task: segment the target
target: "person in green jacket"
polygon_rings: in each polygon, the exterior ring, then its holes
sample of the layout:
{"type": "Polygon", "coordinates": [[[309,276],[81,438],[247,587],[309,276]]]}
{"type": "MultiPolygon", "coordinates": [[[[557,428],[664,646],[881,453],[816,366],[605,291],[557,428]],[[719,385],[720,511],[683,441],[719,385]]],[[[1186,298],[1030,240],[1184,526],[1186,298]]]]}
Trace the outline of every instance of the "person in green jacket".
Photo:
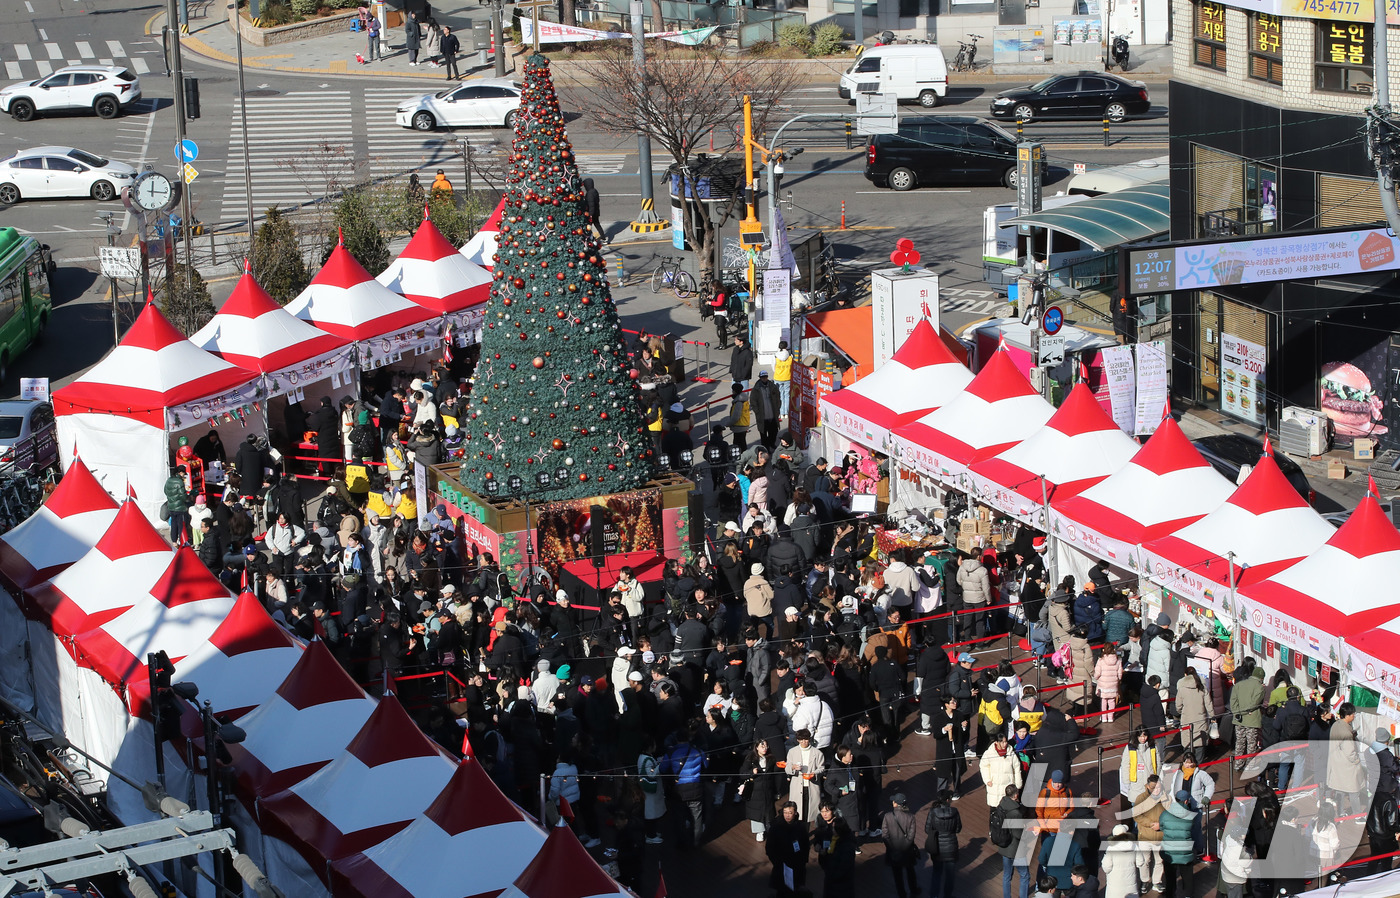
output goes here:
{"type": "Polygon", "coordinates": [[[1161,850],[1165,863],[1166,898],[1175,898],[1179,895],[1188,898],[1194,894],[1194,867],[1197,861],[1194,834],[1200,812],[1187,790],[1181,790],[1175,794],[1175,800],[1167,803],[1157,819],[1162,840],[1161,850]],[[1178,892],[1178,877],[1182,884],[1178,892]]]}
{"type": "Polygon", "coordinates": [[[1235,770],[1244,771],[1248,757],[1258,752],[1261,746],[1261,731],[1263,719],[1262,708],[1265,703],[1265,691],[1263,670],[1258,668],[1253,658],[1245,657],[1235,672],[1235,684],[1232,691],[1229,704],[1235,725],[1235,770]]]}
{"type": "Polygon", "coordinates": [[[178,546],[182,541],[187,544],[191,539],[188,511],[190,506],[190,498],[185,486],[183,478],[175,473],[165,482],[164,491],[170,534],[170,541],[178,546]]]}

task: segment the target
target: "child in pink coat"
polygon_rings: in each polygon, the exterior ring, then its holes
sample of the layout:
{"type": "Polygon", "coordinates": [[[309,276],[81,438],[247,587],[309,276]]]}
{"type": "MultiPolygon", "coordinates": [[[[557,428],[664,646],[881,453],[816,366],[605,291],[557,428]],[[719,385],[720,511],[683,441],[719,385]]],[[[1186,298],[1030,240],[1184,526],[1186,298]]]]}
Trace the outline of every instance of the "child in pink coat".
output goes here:
{"type": "Polygon", "coordinates": [[[1093,673],[1094,682],[1101,701],[1101,723],[1111,723],[1113,719],[1110,709],[1116,707],[1123,673],[1123,667],[1117,653],[1117,644],[1109,643],[1104,646],[1102,655],[1096,662],[1093,673]]]}

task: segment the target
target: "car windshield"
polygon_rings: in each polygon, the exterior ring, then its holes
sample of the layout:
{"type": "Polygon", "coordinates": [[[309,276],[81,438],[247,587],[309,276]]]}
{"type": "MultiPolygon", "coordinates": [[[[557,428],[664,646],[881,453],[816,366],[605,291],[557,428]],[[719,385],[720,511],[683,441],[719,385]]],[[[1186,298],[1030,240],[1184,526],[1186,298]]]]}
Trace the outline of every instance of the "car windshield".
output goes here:
{"type": "Polygon", "coordinates": [[[445,99],[459,88],[454,87],[445,89],[434,94],[433,96],[438,99],[445,99]]]}
{"type": "Polygon", "coordinates": [[[101,167],[108,164],[108,160],[104,158],[94,155],[78,149],[72,149],[67,154],[67,156],[93,167],[101,167]]]}
{"type": "Polygon", "coordinates": [[[1047,89],[1052,84],[1059,80],[1059,76],[1051,76],[1031,86],[1030,90],[1039,92],[1047,89]]]}
{"type": "Polygon", "coordinates": [[[0,415],[0,440],[15,440],[20,434],[23,427],[24,420],[23,416],[0,415]]]}
{"type": "Polygon", "coordinates": [[[1017,138],[1013,136],[1010,132],[995,123],[989,122],[983,122],[990,130],[995,132],[1002,137],[1013,144],[1017,142],[1017,138]]]}

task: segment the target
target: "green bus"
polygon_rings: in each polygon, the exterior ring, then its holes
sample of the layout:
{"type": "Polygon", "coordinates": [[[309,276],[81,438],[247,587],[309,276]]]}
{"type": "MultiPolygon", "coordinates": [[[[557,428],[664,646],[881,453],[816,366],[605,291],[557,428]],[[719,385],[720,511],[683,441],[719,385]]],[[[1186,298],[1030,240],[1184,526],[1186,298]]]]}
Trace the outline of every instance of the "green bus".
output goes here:
{"type": "Polygon", "coordinates": [[[8,374],[9,365],[37,339],[48,323],[52,306],[50,278],[53,263],[47,246],[11,227],[0,228],[0,383],[4,382],[8,374]]]}

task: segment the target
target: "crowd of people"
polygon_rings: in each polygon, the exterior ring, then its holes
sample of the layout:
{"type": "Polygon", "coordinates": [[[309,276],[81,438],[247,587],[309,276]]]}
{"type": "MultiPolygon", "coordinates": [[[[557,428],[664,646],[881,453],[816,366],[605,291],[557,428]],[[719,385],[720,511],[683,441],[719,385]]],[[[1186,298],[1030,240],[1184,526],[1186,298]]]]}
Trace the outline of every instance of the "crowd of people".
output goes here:
{"type": "MultiPolygon", "coordinates": [[[[583,844],[595,849],[607,835],[624,883],[637,888],[650,844],[690,850],[740,824],[764,848],[778,898],[807,894],[809,867],[820,868],[823,894],[845,898],[870,871],[855,860],[877,845],[900,897],[965,892],[974,836],[986,839],[1002,863],[1003,896],[1195,895],[1204,876],[1233,898],[1300,890],[1321,868],[1346,861],[1347,827],[1364,829],[1373,854],[1396,849],[1396,769],[1388,730],[1358,742],[1356,709],[1332,688],[1319,692],[1292,685],[1287,666],[1269,678],[1249,658],[1235,666],[1217,631],[1199,632],[1162,614],[1144,620],[1141,601],[1102,564],[1051,583],[1044,537],[1025,527],[1001,550],[876,550],[873,518],[850,513],[851,490],[869,472],[854,453],[835,465],[806,457],[786,430],[759,427],[759,440],[719,454],[712,482],[722,519],[699,553],[667,562],[662,581],[644,585],[626,567],[596,609],[551,584],[515,594],[496,560],[438,505],[421,528],[409,471],[413,457],[435,463],[455,452],[457,385],[448,371],[392,379],[375,405],[327,398],[287,428],[306,437],[302,474],[328,478],[308,518],[303,481],[257,437],[226,450],[215,429],[192,447],[205,473],[229,469],[226,489],[176,473],[165,491],[173,538],[184,539],[231,588],[255,591],[276,620],[305,639],[321,638],[359,682],[380,689],[408,670],[442,675],[392,686],[443,748],[460,752],[465,735],[483,766],[512,800],[548,821],[566,804],[583,844]],[[1119,799],[1106,817],[1074,763],[1081,750],[1115,742],[1093,730],[1126,717],[1134,723],[1117,763],[1119,799]],[[1286,753],[1247,771],[1247,757],[1270,746],[1310,738],[1330,749],[1321,766],[1286,753]],[[1024,638],[1025,651],[978,652],[983,638],[1009,632],[1024,638]],[[1279,851],[1312,859],[1314,871],[1268,872],[1279,851]],[[964,821],[964,797],[986,802],[986,823],[964,821]],[[1221,786],[1232,761],[1242,797],[1221,786]],[[916,789],[930,796],[926,810],[907,798],[916,789]],[[908,775],[887,785],[894,758],[908,775]],[[1316,785],[1310,801],[1285,800],[1316,785]]],[[[649,340],[637,347],[654,407],[666,408],[668,364],[649,340]]]]}

